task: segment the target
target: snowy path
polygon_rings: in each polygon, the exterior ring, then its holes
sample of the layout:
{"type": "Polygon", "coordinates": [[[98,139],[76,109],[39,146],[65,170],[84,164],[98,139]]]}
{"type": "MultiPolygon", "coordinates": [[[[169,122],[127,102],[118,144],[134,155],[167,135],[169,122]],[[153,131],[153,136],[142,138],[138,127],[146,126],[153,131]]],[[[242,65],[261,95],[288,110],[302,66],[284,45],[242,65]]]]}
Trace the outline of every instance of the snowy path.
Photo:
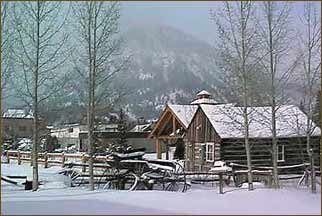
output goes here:
{"type": "MultiPolygon", "coordinates": [[[[131,192],[123,191],[98,191],[92,192],[85,189],[65,187],[61,182],[54,182],[48,181],[39,192],[24,191],[23,188],[8,185],[2,182],[1,187],[2,204],[1,213],[4,214],[110,214],[321,214],[321,194],[311,194],[307,188],[302,188],[298,189],[289,187],[278,190],[268,189],[257,186],[254,191],[249,192],[245,189],[225,188],[226,193],[222,195],[218,194],[218,189],[197,185],[193,185],[192,189],[185,193],[175,192],[153,191],[135,191],[131,192]]],[[[31,167],[27,166],[8,165],[2,164],[2,174],[10,171],[28,172],[31,167]]],[[[41,169],[41,175],[47,179],[59,179],[56,174],[58,167],[46,169],[41,169]]]]}

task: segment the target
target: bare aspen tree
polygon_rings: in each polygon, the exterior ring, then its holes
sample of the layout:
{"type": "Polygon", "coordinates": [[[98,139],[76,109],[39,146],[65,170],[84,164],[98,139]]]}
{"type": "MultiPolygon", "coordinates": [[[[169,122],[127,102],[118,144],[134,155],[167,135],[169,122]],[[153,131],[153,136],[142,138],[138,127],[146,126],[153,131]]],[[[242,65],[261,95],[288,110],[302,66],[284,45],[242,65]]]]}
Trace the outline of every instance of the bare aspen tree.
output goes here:
{"type": "Polygon", "coordinates": [[[321,56],[321,40],[320,17],[314,3],[310,2],[305,2],[304,5],[304,13],[301,19],[303,26],[302,30],[299,34],[299,44],[300,52],[303,54],[300,63],[302,67],[300,67],[299,74],[301,78],[301,82],[304,92],[303,98],[301,102],[306,113],[308,117],[306,127],[306,134],[307,152],[310,157],[310,141],[311,135],[315,128],[313,121],[314,117],[315,105],[318,89],[320,78],[321,56]]]}
{"type": "Polygon", "coordinates": [[[14,41],[14,37],[12,28],[10,28],[10,24],[12,16],[12,5],[8,2],[1,2],[1,102],[6,95],[4,92],[8,83],[13,70],[12,51],[12,45],[14,41]]]}
{"type": "MultiPolygon", "coordinates": [[[[9,34],[7,29],[8,13],[8,3],[6,2],[1,2],[1,50],[1,68],[0,87],[0,104],[1,116],[2,114],[2,106],[3,94],[3,90],[5,86],[8,79],[8,75],[7,64],[7,57],[8,53],[6,52],[7,50],[7,46],[9,38],[9,34]]],[[[1,117],[0,122],[1,123],[2,123],[2,119],[1,117]]]]}
{"type": "Polygon", "coordinates": [[[314,153],[313,149],[311,145],[311,136],[317,126],[313,123],[315,108],[315,104],[319,85],[320,81],[321,67],[321,28],[320,17],[318,14],[317,9],[315,4],[311,2],[305,2],[304,5],[304,13],[301,19],[304,28],[299,34],[299,42],[300,50],[303,54],[301,62],[301,68],[300,72],[302,79],[302,86],[304,90],[303,100],[301,101],[304,109],[308,117],[306,123],[305,134],[306,132],[306,140],[307,152],[309,160],[311,164],[311,178],[312,192],[315,193],[316,191],[316,184],[314,168],[314,153]]]}
{"type": "Polygon", "coordinates": [[[33,112],[32,162],[33,166],[33,177],[32,188],[34,192],[38,189],[38,147],[40,143],[39,112],[39,106],[61,89],[65,81],[65,76],[60,70],[65,61],[67,55],[65,47],[68,36],[62,31],[65,21],[64,16],[60,17],[61,7],[61,3],[55,2],[46,2],[39,1],[35,2],[22,2],[12,3],[14,8],[14,19],[11,25],[14,27],[17,40],[13,51],[17,69],[15,73],[15,86],[18,93],[17,96],[31,108],[33,112]]]}
{"type": "Polygon", "coordinates": [[[258,61],[255,53],[257,44],[256,23],[253,17],[254,13],[253,9],[254,5],[248,1],[244,1],[240,2],[226,2],[223,8],[223,13],[213,15],[218,29],[218,34],[219,38],[218,49],[220,53],[220,60],[219,64],[224,73],[226,78],[230,78],[228,84],[230,87],[230,91],[234,91],[237,95],[235,97],[239,98],[242,105],[242,111],[241,111],[243,118],[242,127],[245,138],[244,139],[247,158],[248,176],[248,189],[253,191],[252,165],[249,138],[249,130],[250,120],[249,118],[251,110],[251,101],[252,89],[254,78],[254,70],[256,67],[258,61]]]}
{"type": "Polygon", "coordinates": [[[87,91],[83,94],[87,99],[87,117],[88,139],[89,164],[90,186],[90,190],[95,190],[94,186],[93,163],[95,151],[95,142],[94,133],[96,112],[110,105],[113,95],[109,87],[112,77],[117,73],[123,70],[128,59],[122,59],[120,49],[121,41],[118,36],[119,30],[120,7],[119,2],[100,2],[92,1],[73,4],[73,10],[77,24],[75,34],[79,41],[74,53],[75,64],[74,68],[85,81],[87,91]]]}
{"type": "Polygon", "coordinates": [[[264,75],[267,75],[269,80],[269,90],[266,92],[269,99],[269,103],[271,116],[272,146],[273,184],[275,188],[279,188],[279,183],[277,165],[278,154],[277,147],[277,142],[276,115],[277,111],[281,105],[287,103],[287,95],[284,90],[287,86],[290,76],[296,67],[298,63],[299,56],[296,56],[294,61],[287,52],[290,50],[289,43],[291,39],[291,33],[289,30],[289,18],[290,10],[289,3],[274,2],[269,1],[261,3],[261,14],[259,23],[262,43],[263,56],[261,64],[264,69],[264,75]]]}

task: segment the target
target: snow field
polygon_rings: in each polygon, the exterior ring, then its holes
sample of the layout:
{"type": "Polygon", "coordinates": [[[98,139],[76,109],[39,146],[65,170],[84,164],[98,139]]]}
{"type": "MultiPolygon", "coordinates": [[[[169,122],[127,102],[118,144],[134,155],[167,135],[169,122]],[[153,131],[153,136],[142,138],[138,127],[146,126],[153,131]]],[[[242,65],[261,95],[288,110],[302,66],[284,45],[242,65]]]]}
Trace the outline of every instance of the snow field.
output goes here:
{"type": "MultiPolygon", "coordinates": [[[[277,190],[266,188],[261,183],[254,183],[255,190],[251,192],[247,191],[247,185],[243,185],[241,188],[229,187],[224,188],[225,193],[223,195],[219,194],[217,184],[213,188],[211,184],[199,185],[193,185],[186,193],[176,192],[154,191],[103,191],[105,190],[90,191],[86,188],[71,188],[66,185],[66,180],[64,176],[57,174],[61,167],[52,167],[45,169],[40,165],[40,178],[44,183],[37,192],[25,191],[23,187],[16,186],[1,182],[1,198],[2,203],[1,214],[31,214],[35,215],[52,214],[317,214],[321,214],[321,196],[319,187],[317,194],[311,194],[309,189],[304,186],[297,188],[292,184],[285,184],[281,189],[277,190]]],[[[27,175],[30,179],[32,172],[32,167],[28,164],[19,165],[12,163],[10,164],[1,164],[1,175],[27,175]]]]}

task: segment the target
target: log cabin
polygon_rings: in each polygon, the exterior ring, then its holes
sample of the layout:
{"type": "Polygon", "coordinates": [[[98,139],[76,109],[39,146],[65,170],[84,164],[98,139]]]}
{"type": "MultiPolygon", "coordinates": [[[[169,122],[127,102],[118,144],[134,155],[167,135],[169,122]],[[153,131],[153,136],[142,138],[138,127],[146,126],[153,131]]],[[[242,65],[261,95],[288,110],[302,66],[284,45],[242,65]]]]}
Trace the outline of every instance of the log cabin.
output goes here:
{"type": "MultiPolygon", "coordinates": [[[[242,107],[238,107],[232,104],[199,104],[197,109],[188,127],[184,138],[185,146],[185,165],[187,170],[194,171],[208,171],[215,161],[220,161],[231,162],[246,165],[246,153],[244,143],[244,133],[242,107]]],[[[278,165],[289,165],[300,164],[304,162],[309,162],[308,158],[306,140],[306,131],[307,117],[298,107],[291,105],[284,105],[279,108],[276,113],[278,165]]],[[[249,139],[251,150],[251,158],[253,166],[272,166],[272,141],[271,118],[271,107],[250,107],[248,111],[249,115],[249,139]]],[[[311,133],[311,146],[308,148],[312,148],[318,164],[320,163],[320,129],[312,122],[313,127],[311,133]]]]}

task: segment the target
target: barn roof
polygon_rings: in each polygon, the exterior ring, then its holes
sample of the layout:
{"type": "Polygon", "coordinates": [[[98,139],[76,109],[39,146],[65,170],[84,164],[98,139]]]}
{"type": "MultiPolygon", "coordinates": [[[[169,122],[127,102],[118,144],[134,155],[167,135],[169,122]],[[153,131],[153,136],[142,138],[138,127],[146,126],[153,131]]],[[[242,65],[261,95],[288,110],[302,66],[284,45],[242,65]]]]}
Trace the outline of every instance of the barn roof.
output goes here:
{"type": "Polygon", "coordinates": [[[183,124],[185,128],[189,128],[188,127],[193,117],[197,110],[198,106],[196,105],[177,105],[169,104],[168,106],[176,116],[181,123],[183,124]]]}
{"type": "MultiPolygon", "coordinates": [[[[214,128],[221,138],[240,138],[244,137],[242,107],[237,107],[230,104],[216,105],[201,104],[200,106],[214,128]]],[[[277,110],[276,117],[277,137],[288,137],[305,136],[305,133],[307,121],[307,116],[297,107],[293,105],[283,105],[277,110]]],[[[271,127],[271,107],[249,107],[249,138],[268,138],[272,136],[271,127]]],[[[312,132],[312,136],[318,136],[322,133],[319,127],[316,127],[312,132]]],[[[316,125],[312,122],[315,127],[316,125]]]]}
{"type": "Polygon", "coordinates": [[[32,113],[27,112],[23,109],[8,109],[3,115],[3,117],[8,118],[28,118],[32,119],[33,117],[32,113]]]}

